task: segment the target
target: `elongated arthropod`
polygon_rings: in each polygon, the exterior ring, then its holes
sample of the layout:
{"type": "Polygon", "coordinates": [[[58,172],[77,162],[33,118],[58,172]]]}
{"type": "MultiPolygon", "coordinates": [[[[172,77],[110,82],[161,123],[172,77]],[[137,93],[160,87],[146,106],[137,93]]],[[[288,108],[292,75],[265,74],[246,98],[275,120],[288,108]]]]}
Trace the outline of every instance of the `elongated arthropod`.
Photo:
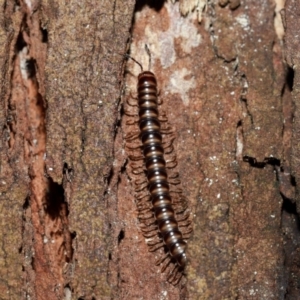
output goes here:
{"type": "Polygon", "coordinates": [[[172,259],[175,260],[180,270],[185,268],[187,260],[185,251],[186,245],[183,236],[179,229],[172,203],[166,168],[166,162],[164,156],[164,149],[162,145],[162,138],[160,122],[158,118],[157,79],[151,71],[142,71],[138,77],[138,96],[139,118],[140,138],[142,142],[143,153],[148,182],[148,187],[153,207],[154,214],[159,232],[166,247],[172,259]]]}

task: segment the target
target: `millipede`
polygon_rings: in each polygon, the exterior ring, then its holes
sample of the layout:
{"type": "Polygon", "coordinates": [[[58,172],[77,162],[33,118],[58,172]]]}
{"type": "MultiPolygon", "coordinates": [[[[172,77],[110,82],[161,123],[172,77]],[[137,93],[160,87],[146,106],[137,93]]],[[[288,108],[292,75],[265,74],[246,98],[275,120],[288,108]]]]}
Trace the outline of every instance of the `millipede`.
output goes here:
{"type": "MultiPolygon", "coordinates": [[[[164,247],[166,255],[156,262],[157,265],[163,263],[168,257],[169,259],[162,268],[162,273],[172,261],[174,268],[169,272],[168,279],[171,283],[177,283],[181,278],[187,263],[185,237],[191,232],[190,223],[188,219],[189,215],[185,211],[187,210],[181,188],[174,191],[170,190],[170,185],[176,185],[180,184],[177,173],[169,175],[167,169],[173,169],[177,164],[175,155],[166,161],[165,156],[173,152],[173,148],[172,144],[174,139],[172,132],[169,127],[163,128],[162,123],[167,122],[167,117],[159,113],[158,107],[159,103],[158,98],[157,80],[154,74],[150,71],[151,61],[151,53],[146,45],[146,50],[149,56],[149,71],[144,71],[140,63],[131,57],[127,56],[140,66],[142,72],[138,75],[137,94],[138,94],[137,103],[128,105],[138,107],[137,120],[126,122],[130,125],[138,124],[139,131],[126,136],[127,143],[126,147],[132,151],[140,151],[138,155],[130,155],[129,157],[133,162],[142,161],[143,165],[132,164],[133,174],[138,175],[146,174],[147,175],[135,181],[137,205],[139,213],[139,218],[143,224],[142,229],[143,233],[146,238],[154,238],[153,242],[148,242],[151,251],[155,251],[159,248],[164,247]],[[139,139],[142,144],[137,146],[128,143],[139,139]],[[179,223],[186,228],[185,236],[180,229],[179,223]],[[170,135],[169,140],[164,141],[163,135],[170,135]],[[179,195],[179,202],[174,200],[174,194],[179,195]]],[[[132,117],[128,112],[124,113],[132,117]]]]}

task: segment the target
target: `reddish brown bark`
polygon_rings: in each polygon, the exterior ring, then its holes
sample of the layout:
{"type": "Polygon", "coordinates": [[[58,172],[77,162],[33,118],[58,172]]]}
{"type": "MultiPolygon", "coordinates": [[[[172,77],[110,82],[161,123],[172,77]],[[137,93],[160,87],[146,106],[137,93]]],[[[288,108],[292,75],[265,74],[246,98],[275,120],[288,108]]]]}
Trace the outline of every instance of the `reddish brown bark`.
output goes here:
{"type": "Polygon", "coordinates": [[[280,1],[265,0],[235,1],[195,1],[182,0],[164,2],[138,1],[134,9],[134,1],[91,1],[82,2],[26,1],[1,3],[0,26],[1,105],[0,114],[1,130],[0,209],[1,215],[0,240],[0,292],[3,299],[152,299],[295,299],[298,294],[299,266],[298,189],[298,77],[297,68],[299,57],[298,21],[300,13],[297,1],[287,0],[284,16],[286,33],[285,40],[288,68],[283,56],[281,21],[277,18],[274,26],[274,13],[280,11],[280,1]],[[182,187],[188,200],[194,231],[188,242],[188,265],[185,277],[178,286],[170,285],[155,263],[161,252],[150,253],[140,228],[134,190],[135,186],[124,138],[132,130],[126,122],[121,103],[135,97],[137,76],[142,71],[135,62],[128,60],[124,82],[122,64],[131,26],[130,55],[148,69],[149,57],[143,46],[149,45],[152,62],[150,68],[157,76],[162,104],[160,109],[165,112],[176,134],[174,143],[182,187]]]}
{"type": "Polygon", "coordinates": [[[5,299],[27,298],[40,299],[101,298],[112,294],[113,288],[107,281],[109,259],[108,250],[113,244],[108,237],[109,219],[115,210],[108,214],[106,189],[110,171],[112,167],[115,123],[118,117],[122,56],[115,54],[123,52],[129,33],[133,6],[128,4],[90,1],[82,5],[76,1],[65,4],[61,3],[24,1],[18,2],[8,1],[1,6],[4,11],[1,22],[1,38],[6,47],[1,55],[2,97],[2,139],[1,150],[2,213],[3,226],[1,232],[3,264],[8,267],[3,268],[1,293],[5,299]],[[109,40],[114,35],[114,44],[109,40]]]}

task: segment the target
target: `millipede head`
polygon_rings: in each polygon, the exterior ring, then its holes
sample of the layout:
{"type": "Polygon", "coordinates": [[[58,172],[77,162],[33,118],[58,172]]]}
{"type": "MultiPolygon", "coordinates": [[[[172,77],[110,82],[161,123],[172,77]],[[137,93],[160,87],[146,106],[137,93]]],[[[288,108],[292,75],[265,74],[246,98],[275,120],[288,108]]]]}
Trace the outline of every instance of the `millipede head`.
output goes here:
{"type": "Polygon", "coordinates": [[[138,76],[138,83],[139,85],[143,83],[150,82],[154,83],[156,87],[157,83],[157,81],[155,75],[150,71],[143,71],[145,72],[141,72],[138,76]]]}

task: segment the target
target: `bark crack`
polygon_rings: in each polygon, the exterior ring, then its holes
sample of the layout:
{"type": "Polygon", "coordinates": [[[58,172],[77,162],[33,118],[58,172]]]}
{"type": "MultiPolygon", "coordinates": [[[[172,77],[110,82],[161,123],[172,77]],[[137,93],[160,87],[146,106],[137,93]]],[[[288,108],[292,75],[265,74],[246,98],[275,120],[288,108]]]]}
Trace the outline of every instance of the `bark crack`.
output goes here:
{"type": "Polygon", "coordinates": [[[28,3],[20,2],[20,9],[23,14],[18,37],[15,44],[15,54],[13,58],[13,68],[11,80],[11,93],[7,106],[7,128],[9,132],[9,150],[13,163],[21,161],[27,169],[29,180],[29,192],[23,206],[23,244],[21,249],[24,255],[24,263],[25,282],[24,294],[33,299],[61,299],[64,287],[63,267],[72,259],[71,237],[68,227],[68,206],[64,198],[64,187],[56,183],[48,175],[45,168],[46,148],[46,103],[43,96],[44,92],[44,66],[48,36],[47,30],[41,28],[39,15],[32,12],[32,7],[28,7],[28,3]]]}

